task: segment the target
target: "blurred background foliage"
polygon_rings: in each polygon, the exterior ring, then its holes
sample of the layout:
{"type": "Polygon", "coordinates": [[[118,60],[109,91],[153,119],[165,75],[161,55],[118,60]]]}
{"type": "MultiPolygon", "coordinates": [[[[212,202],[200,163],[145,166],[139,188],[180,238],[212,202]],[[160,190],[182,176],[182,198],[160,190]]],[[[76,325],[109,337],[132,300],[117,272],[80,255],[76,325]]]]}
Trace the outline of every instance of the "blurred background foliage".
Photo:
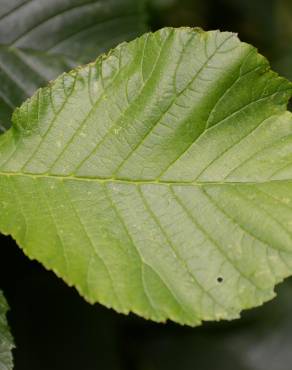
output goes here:
{"type": "MultiPolygon", "coordinates": [[[[183,327],[172,323],[162,324],[151,323],[132,315],[125,317],[99,305],[91,306],[82,300],[74,289],[68,287],[52,273],[46,271],[37,263],[28,260],[10,238],[1,236],[0,269],[0,288],[3,289],[11,307],[9,320],[17,347],[14,353],[16,370],[191,370],[292,370],[292,283],[291,279],[277,287],[277,298],[262,307],[243,313],[242,318],[231,322],[207,323],[198,328],[183,327]]],[[[199,26],[205,29],[218,29],[237,32],[241,40],[251,43],[268,58],[276,72],[292,79],[292,0],[148,0],[142,17],[136,18],[125,38],[130,39],[148,29],[155,30],[164,26],[199,26]]],[[[1,58],[11,51],[9,40],[5,40],[4,31],[0,34],[0,93],[5,86],[7,94],[11,92],[11,83],[1,69],[1,58]]],[[[85,62],[92,57],[95,33],[91,31],[90,54],[82,53],[82,39],[74,39],[78,59],[85,62]]],[[[0,0],[0,15],[6,13],[13,2],[20,4],[22,0],[0,0]]],[[[81,4],[86,0],[49,0],[46,6],[59,6],[61,2],[81,4]]],[[[131,12],[129,0],[107,0],[115,7],[115,1],[121,6],[126,3],[126,13],[131,12]]],[[[42,37],[55,37],[62,24],[59,19],[59,28],[50,27],[51,33],[46,31],[42,37]]],[[[98,30],[98,40],[109,35],[111,28],[98,30]]],[[[30,90],[21,93],[15,101],[16,106],[24,97],[32,94],[30,90]]],[[[35,42],[29,49],[29,57],[34,54],[40,43],[35,42]]],[[[22,66],[21,72],[17,72],[21,83],[27,75],[22,66]]],[[[87,14],[77,13],[76,20],[80,23],[87,14]]],[[[34,89],[45,83],[47,76],[43,80],[34,82],[34,89]]],[[[58,63],[56,72],[68,68],[68,63],[63,67],[58,63]]],[[[44,67],[53,66],[49,59],[42,62],[44,67]]],[[[38,40],[27,36],[23,41],[29,42],[38,40]]],[[[38,0],[38,12],[42,11],[41,4],[44,0],[38,0]]],[[[24,23],[23,19],[18,18],[10,21],[24,23]]],[[[74,28],[74,23],[70,17],[69,28],[74,28]]],[[[117,40],[112,40],[107,47],[112,47],[117,40]]],[[[34,16],[29,13],[25,15],[29,19],[34,16]]],[[[106,48],[97,48],[97,54],[106,48]]],[[[13,22],[9,27],[15,32],[13,22]]],[[[56,58],[51,53],[47,58],[56,58]]],[[[27,51],[20,46],[21,53],[27,51]]],[[[67,43],[65,50],[71,50],[67,43]]],[[[62,54],[62,47],[57,54],[62,54]]],[[[116,24],[110,27],[120,27],[116,24]]]]}
{"type": "Polygon", "coordinates": [[[266,56],[270,61],[274,69],[283,75],[292,79],[292,0],[150,0],[150,24],[152,29],[157,29],[166,26],[197,26],[207,29],[218,29],[226,31],[230,31],[238,33],[241,40],[251,43],[258,48],[260,52],[266,56]]]}

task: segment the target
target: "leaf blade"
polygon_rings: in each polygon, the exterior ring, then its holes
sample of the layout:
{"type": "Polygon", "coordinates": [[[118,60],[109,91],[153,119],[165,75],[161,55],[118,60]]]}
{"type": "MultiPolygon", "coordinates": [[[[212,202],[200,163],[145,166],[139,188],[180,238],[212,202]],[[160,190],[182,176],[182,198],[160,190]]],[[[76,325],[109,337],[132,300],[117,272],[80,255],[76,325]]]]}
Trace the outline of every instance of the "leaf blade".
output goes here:
{"type": "Polygon", "coordinates": [[[1,116],[0,120],[3,132],[10,126],[10,117],[15,107],[20,105],[25,99],[33,94],[37,88],[54,79],[63,72],[69,70],[75,66],[94,60],[99,54],[115,46],[122,41],[131,39],[146,31],[146,24],[144,3],[131,0],[103,1],[72,0],[68,3],[67,1],[54,1],[49,4],[44,1],[41,7],[39,2],[23,0],[20,2],[16,0],[4,5],[0,17],[0,75],[2,81],[0,95],[1,116]],[[21,17],[22,23],[18,21],[21,17]]]}
{"type": "Polygon", "coordinates": [[[14,347],[13,339],[10,332],[6,318],[6,315],[8,310],[8,306],[2,292],[0,290],[0,370],[11,370],[13,367],[12,350],[14,347]]]}
{"type": "Polygon", "coordinates": [[[13,235],[28,256],[37,259],[72,285],[90,302],[97,301],[124,313],[131,311],[156,321],[170,319],[184,324],[197,325],[203,320],[231,319],[237,317],[242,309],[259,305],[274,296],[273,286],[291,274],[290,210],[281,204],[284,191],[286,202],[291,202],[290,171],[270,176],[291,158],[288,145],[292,127],[291,113],[285,111],[291,92],[291,84],[268,69],[266,60],[257,54],[256,50],[229,33],[209,32],[184,28],[179,30],[165,29],[120,46],[94,63],[64,75],[47,88],[41,90],[14,113],[14,127],[0,138],[1,231],[13,235]],[[263,190],[279,200],[271,200],[263,190]],[[268,155],[262,154],[261,150],[273,151],[268,155]]]}

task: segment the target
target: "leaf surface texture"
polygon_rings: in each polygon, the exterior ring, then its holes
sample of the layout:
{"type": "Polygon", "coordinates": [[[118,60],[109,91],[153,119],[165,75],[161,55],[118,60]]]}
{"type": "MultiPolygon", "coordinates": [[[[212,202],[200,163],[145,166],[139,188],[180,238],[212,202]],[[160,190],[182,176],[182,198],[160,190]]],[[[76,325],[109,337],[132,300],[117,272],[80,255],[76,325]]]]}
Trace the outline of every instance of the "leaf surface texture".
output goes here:
{"type": "Polygon", "coordinates": [[[292,273],[292,118],[286,107],[292,92],[291,83],[271,71],[267,61],[250,45],[240,42],[234,34],[185,28],[177,29],[166,28],[143,36],[130,43],[124,43],[94,63],[64,74],[46,88],[40,90],[13,114],[13,127],[0,137],[0,231],[13,236],[28,256],[38,260],[79,291],[90,302],[99,302],[124,314],[130,311],[156,321],[173,320],[182,324],[197,325],[203,320],[232,319],[238,317],[241,310],[260,305],[274,296],[274,286],[292,273]]]}

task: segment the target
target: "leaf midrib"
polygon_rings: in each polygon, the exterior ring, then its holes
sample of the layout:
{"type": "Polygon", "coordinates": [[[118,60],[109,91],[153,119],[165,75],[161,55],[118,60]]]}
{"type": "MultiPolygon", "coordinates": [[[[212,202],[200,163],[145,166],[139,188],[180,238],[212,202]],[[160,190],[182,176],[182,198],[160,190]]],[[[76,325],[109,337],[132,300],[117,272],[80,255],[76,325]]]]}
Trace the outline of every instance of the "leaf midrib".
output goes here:
{"type": "Polygon", "coordinates": [[[65,175],[64,176],[55,174],[44,174],[24,173],[10,172],[0,171],[0,177],[24,177],[34,179],[54,179],[62,181],[66,180],[70,181],[93,182],[104,184],[105,183],[114,183],[134,185],[148,185],[146,184],[155,185],[167,185],[171,186],[175,185],[182,186],[193,186],[216,185],[257,185],[261,184],[284,183],[292,183],[292,179],[262,180],[264,181],[230,181],[226,180],[222,181],[194,181],[156,180],[155,179],[149,180],[132,179],[116,178],[112,178],[92,177],[65,175]]]}

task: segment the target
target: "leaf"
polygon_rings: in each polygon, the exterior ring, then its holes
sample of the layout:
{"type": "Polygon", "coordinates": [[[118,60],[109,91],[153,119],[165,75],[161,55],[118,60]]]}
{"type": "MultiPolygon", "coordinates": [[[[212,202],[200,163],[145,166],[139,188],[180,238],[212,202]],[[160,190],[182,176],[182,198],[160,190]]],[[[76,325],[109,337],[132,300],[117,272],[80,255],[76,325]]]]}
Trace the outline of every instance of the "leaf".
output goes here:
{"type": "Polygon", "coordinates": [[[121,45],[92,64],[63,75],[46,88],[40,90],[14,113],[13,128],[0,137],[0,231],[12,235],[28,256],[39,261],[76,288],[90,302],[99,302],[124,314],[130,311],[156,321],[172,320],[183,324],[198,325],[201,321],[238,318],[240,310],[260,305],[274,296],[273,287],[292,273],[292,184],[291,179],[292,139],[292,118],[285,106],[292,93],[292,84],[270,70],[268,63],[252,46],[240,42],[234,34],[185,28],[177,29],[166,28],[121,45]]]}
{"type": "Polygon", "coordinates": [[[8,306],[2,292],[0,290],[0,370],[11,370],[13,367],[12,350],[14,347],[13,340],[9,330],[8,325],[6,318],[6,314],[8,310],[8,306]]]}
{"type": "Polygon", "coordinates": [[[4,130],[10,126],[10,117],[15,107],[21,104],[25,99],[33,94],[38,87],[45,85],[50,80],[54,79],[64,71],[69,70],[74,66],[94,60],[101,53],[115,46],[119,43],[136,37],[146,31],[146,23],[144,5],[144,1],[124,0],[12,0],[1,3],[0,16],[0,77],[1,81],[0,92],[0,129],[4,130]]]}

